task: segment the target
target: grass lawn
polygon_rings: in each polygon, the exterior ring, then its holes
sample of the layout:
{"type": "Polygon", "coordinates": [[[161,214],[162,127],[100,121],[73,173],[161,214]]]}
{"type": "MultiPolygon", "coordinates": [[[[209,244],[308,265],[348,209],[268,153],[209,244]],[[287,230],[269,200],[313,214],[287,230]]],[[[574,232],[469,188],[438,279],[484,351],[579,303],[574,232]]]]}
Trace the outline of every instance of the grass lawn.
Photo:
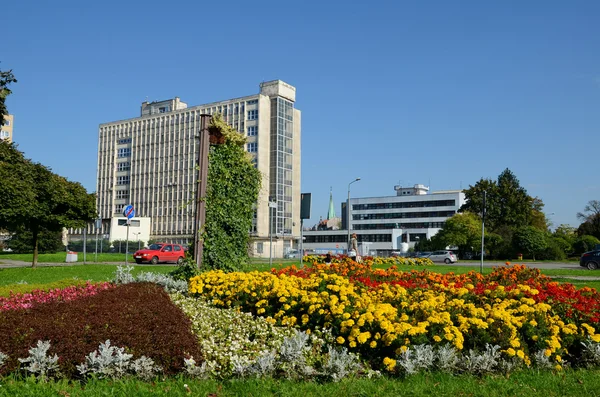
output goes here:
{"type": "MultiPolygon", "coordinates": [[[[0,269],[0,286],[15,284],[25,281],[29,284],[40,284],[53,282],[66,279],[77,279],[95,281],[107,281],[112,279],[118,265],[72,265],[70,266],[40,267],[33,269],[29,267],[19,268],[8,268],[0,269]]],[[[150,272],[167,273],[173,270],[177,266],[171,265],[159,265],[155,266],[149,265],[135,265],[132,273],[136,274],[143,271],[150,272]]]]}
{"type": "Polygon", "coordinates": [[[64,381],[40,383],[30,380],[17,380],[13,376],[0,381],[0,396],[151,396],[213,396],[217,397],[236,396],[338,396],[342,397],[363,396],[482,396],[490,397],[503,396],[541,396],[545,397],[564,396],[598,396],[600,388],[600,370],[581,370],[556,373],[548,371],[540,372],[532,370],[525,370],[505,376],[491,376],[481,377],[435,373],[414,375],[404,379],[372,379],[344,380],[338,383],[295,382],[284,380],[262,379],[231,380],[225,381],[209,380],[201,381],[182,378],[164,379],[153,382],[144,382],[132,379],[117,381],[90,380],[86,385],[64,381]]]}

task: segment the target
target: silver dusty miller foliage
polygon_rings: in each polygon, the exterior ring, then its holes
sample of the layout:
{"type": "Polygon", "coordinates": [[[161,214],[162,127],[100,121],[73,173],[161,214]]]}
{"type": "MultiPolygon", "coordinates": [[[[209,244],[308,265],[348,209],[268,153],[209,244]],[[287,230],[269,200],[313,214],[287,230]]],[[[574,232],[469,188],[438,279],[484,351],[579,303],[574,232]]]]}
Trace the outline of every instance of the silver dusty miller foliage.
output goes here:
{"type": "Polygon", "coordinates": [[[117,266],[113,279],[114,284],[127,284],[137,282],[148,282],[160,285],[169,293],[179,292],[185,294],[187,293],[188,285],[186,281],[182,280],[176,280],[165,274],[148,272],[143,272],[134,277],[131,273],[134,268],[131,266],[117,266]]]}
{"type": "Polygon", "coordinates": [[[104,343],[100,343],[98,350],[87,355],[85,363],[75,366],[82,375],[95,374],[99,379],[107,378],[116,379],[121,378],[130,373],[138,375],[141,379],[150,379],[156,375],[161,369],[154,364],[153,360],[147,357],[143,356],[131,362],[132,354],[125,353],[125,349],[113,346],[110,346],[110,339],[104,343]]]}
{"type": "Polygon", "coordinates": [[[17,359],[23,364],[27,364],[24,367],[25,370],[35,375],[38,379],[43,380],[52,375],[58,375],[59,366],[58,365],[58,361],[59,357],[55,354],[52,356],[48,356],[48,351],[50,347],[50,341],[42,341],[40,339],[35,347],[29,349],[29,356],[26,358],[21,358],[17,359]]]}

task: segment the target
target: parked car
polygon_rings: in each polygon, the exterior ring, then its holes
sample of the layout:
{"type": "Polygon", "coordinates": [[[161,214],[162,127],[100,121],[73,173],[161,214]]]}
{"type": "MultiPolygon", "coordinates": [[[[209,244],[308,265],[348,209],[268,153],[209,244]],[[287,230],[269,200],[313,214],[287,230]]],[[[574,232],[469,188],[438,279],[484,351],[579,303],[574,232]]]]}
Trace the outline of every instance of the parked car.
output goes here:
{"type": "Polygon", "coordinates": [[[428,256],[428,258],[434,262],[443,262],[447,264],[453,263],[457,262],[457,258],[453,251],[443,250],[438,250],[440,251],[435,251],[428,256]]]}
{"type": "Polygon", "coordinates": [[[292,249],[285,253],[284,256],[285,259],[289,259],[300,258],[300,251],[295,249],[292,249]]]}
{"type": "Polygon", "coordinates": [[[432,253],[433,252],[418,252],[415,257],[418,258],[425,258],[429,257],[432,253]]]}
{"type": "Polygon", "coordinates": [[[590,270],[597,270],[600,266],[600,250],[596,250],[592,251],[589,251],[582,254],[580,258],[580,266],[585,267],[590,270]]]}
{"type": "Polygon", "coordinates": [[[160,262],[174,262],[178,264],[182,263],[185,255],[184,248],[178,244],[156,243],[157,244],[152,244],[147,248],[134,252],[134,258],[136,263],[140,264],[144,262],[149,262],[153,264],[157,264],[160,262]]]}

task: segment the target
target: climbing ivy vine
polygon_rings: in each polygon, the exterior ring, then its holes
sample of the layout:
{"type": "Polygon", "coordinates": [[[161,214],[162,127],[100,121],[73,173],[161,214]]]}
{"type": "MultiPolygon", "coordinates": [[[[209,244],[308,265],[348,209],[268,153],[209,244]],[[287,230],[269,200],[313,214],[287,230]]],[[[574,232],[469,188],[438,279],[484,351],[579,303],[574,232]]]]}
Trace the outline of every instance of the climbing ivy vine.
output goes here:
{"type": "Polygon", "coordinates": [[[204,240],[203,268],[221,269],[227,271],[233,271],[241,269],[248,261],[248,253],[247,246],[256,202],[261,185],[261,176],[259,172],[254,166],[250,156],[244,149],[246,138],[224,122],[220,115],[213,115],[209,129],[218,129],[223,135],[223,143],[211,146],[209,153],[209,167],[207,185],[206,210],[206,219],[202,236],[204,240]]]}

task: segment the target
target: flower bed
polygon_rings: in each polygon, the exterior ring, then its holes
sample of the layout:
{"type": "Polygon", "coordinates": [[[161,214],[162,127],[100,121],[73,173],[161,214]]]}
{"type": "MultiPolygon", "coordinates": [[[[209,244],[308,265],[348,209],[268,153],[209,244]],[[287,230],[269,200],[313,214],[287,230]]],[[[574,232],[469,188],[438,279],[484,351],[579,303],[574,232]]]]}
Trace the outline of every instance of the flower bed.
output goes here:
{"type": "MultiPolygon", "coordinates": [[[[398,256],[394,257],[382,257],[362,256],[362,263],[369,266],[377,265],[398,266],[431,266],[435,264],[428,258],[407,258],[398,256]]],[[[324,264],[325,259],[325,255],[309,255],[304,257],[303,262],[311,265],[320,264],[324,264]]],[[[354,262],[346,255],[336,255],[332,257],[332,264],[344,264],[346,265],[354,262]]]]}
{"type": "Polygon", "coordinates": [[[596,290],[587,288],[577,290],[572,285],[555,283],[535,270],[520,266],[501,267],[486,277],[474,272],[464,275],[442,275],[429,272],[402,272],[395,269],[373,270],[369,263],[342,262],[330,266],[317,264],[304,269],[290,268],[271,273],[225,273],[218,271],[207,272],[191,279],[189,289],[190,294],[208,298],[217,307],[236,307],[264,318],[272,324],[295,327],[309,332],[313,329],[330,328],[339,344],[359,353],[376,368],[394,369],[397,357],[410,348],[421,345],[441,346],[450,344],[459,350],[485,350],[487,344],[498,345],[503,356],[516,359],[528,366],[537,352],[559,364],[566,360],[576,364],[581,355],[581,343],[589,339],[600,343],[600,338],[595,329],[599,321],[600,297],[596,290]]]}
{"type": "Polygon", "coordinates": [[[158,285],[146,283],[135,283],[108,288],[91,295],[68,301],[50,300],[26,309],[0,311],[0,352],[8,356],[4,365],[0,365],[0,374],[15,372],[20,366],[18,359],[28,357],[28,350],[43,341],[49,341],[49,355],[57,354],[60,372],[68,378],[81,376],[76,369],[77,364],[84,363],[88,354],[97,350],[100,344],[110,340],[112,345],[124,348],[136,358],[143,356],[150,358],[168,375],[180,372],[184,364],[184,358],[190,356],[201,359],[201,355],[196,338],[191,332],[191,323],[184,313],[172,303],[167,293],[158,285]]]}
{"type": "Polygon", "coordinates": [[[79,285],[75,285],[63,288],[55,288],[47,290],[36,289],[29,293],[10,293],[8,297],[4,297],[0,296],[0,312],[2,311],[31,308],[36,304],[62,301],[64,302],[69,301],[83,297],[95,295],[100,291],[112,288],[112,284],[106,282],[102,283],[94,283],[86,282],[83,286],[79,285]]]}

